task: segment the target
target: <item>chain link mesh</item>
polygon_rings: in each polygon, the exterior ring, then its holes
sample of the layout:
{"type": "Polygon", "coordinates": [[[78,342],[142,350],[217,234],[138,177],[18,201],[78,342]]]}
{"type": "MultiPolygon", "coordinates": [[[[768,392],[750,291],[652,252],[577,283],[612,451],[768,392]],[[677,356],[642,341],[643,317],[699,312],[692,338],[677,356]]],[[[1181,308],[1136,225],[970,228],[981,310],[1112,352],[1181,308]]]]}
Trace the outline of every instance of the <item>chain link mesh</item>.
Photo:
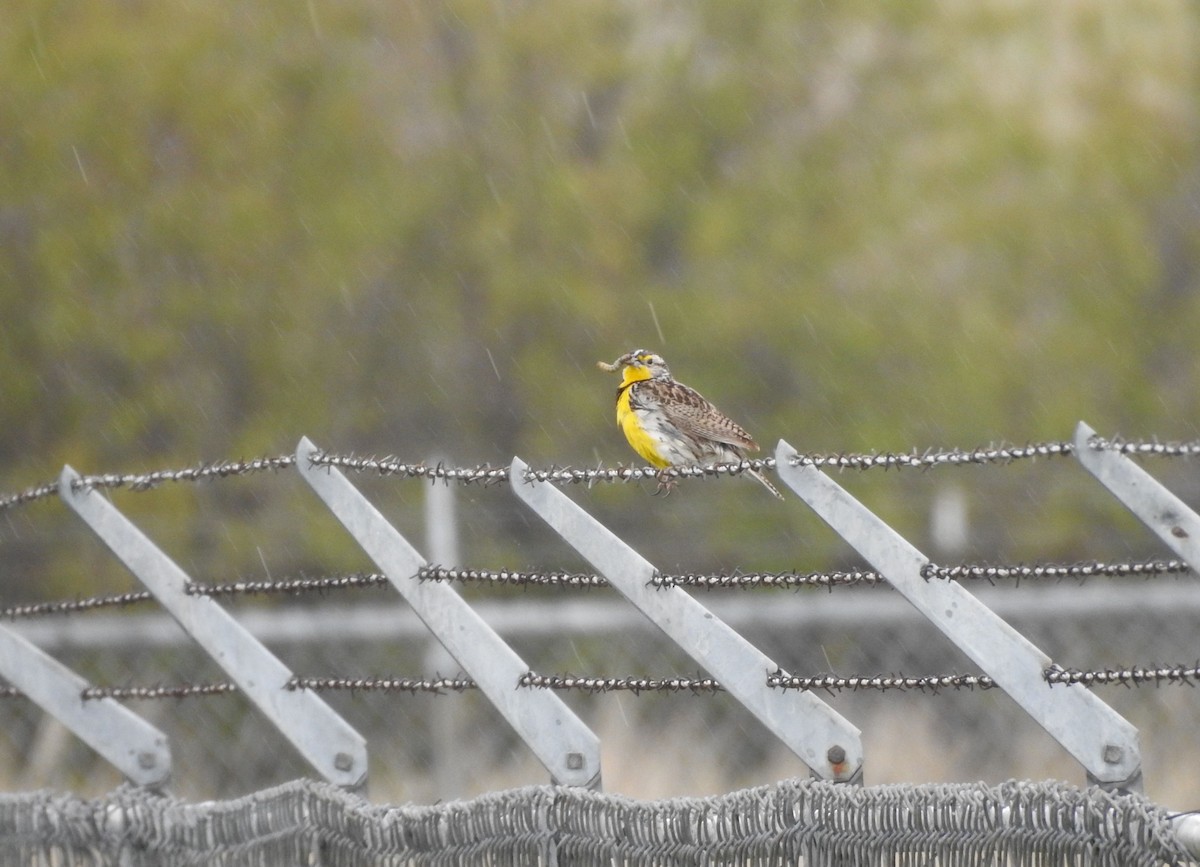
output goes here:
{"type": "Polygon", "coordinates": [[[123,788],[94,801],[63,795],[0,796],[0,854],[10,863],[52,863],[70,867],[98,862],[167,867],[196,864],[268,865],[317,863],[329,865],[542,864],[864,864],[953,864],[962,867],[999,864],[1091,864],[1100,867],[1154,867],[1187,863],[1190,858],[1173,836],[1170,815],[1144,798],[1052,783],[1028,783],[884,786],[866,789],[798,779],[713,797],[644,801],[565,787],[531,787],[493,793],[468,801],[424,807],[380,807],[329,785],[300,781],[221,803],[190,804],[142,790],[123,788]]]}

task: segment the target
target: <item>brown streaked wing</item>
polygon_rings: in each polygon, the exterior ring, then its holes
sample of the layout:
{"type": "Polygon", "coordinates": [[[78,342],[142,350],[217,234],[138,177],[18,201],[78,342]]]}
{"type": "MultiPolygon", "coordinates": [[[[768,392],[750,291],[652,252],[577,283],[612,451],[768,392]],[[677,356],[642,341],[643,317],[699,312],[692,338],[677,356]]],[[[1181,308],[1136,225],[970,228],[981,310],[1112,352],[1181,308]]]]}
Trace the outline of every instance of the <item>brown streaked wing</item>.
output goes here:
{"type": "Polygon", "coordinates": [[[757,452],[760,448],[747,431],[724,414],[695,390],[676,381],[648,380],[638,384],[638,396],[644,402],[658,404],[670,422],[686,434],[757,452]]]}

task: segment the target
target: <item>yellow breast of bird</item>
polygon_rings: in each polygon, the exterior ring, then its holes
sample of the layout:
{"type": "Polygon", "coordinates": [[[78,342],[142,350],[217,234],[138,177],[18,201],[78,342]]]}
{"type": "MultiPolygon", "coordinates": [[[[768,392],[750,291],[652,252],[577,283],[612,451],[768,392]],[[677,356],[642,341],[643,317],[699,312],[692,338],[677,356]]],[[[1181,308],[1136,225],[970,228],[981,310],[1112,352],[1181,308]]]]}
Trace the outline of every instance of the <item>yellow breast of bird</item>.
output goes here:
{"type": "Polygon", "coordinates": [[[661,454],[656,440],[630,403],[632,390],[632,386],[623,386],[619,391],[616,406],[617,421],[631,447],[644,459],[653,466],[660,468],[668,466],[670,462],[661,454]]]}

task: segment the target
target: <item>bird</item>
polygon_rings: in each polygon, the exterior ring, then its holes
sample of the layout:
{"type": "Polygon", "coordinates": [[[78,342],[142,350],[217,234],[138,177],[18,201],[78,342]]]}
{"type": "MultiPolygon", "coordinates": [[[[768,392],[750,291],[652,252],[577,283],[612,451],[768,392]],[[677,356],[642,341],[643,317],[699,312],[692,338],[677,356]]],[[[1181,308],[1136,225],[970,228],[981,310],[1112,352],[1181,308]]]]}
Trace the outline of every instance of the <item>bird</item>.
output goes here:
{"type": "MultiPolygon", "coordinates": [[[[597,367],[607,372],[622,372],[622,381],[616,392],[616,414],[617,422],[633,450],[653,466],[662,471],[669,467],[744,461],[748,452],[758,452],[759,446],[747,431],[723,413],[694,389],[675,380],[662,356],[644,349],[636,349],[611,362],[597,361],[597,367]]],[[[758,471],[752,468],[746,470],[777,498],[784,499],[779,490],[758,471]]],[[[664,474],[660,479],[660,490],[670,491],[671,482],[664,474]]]]}

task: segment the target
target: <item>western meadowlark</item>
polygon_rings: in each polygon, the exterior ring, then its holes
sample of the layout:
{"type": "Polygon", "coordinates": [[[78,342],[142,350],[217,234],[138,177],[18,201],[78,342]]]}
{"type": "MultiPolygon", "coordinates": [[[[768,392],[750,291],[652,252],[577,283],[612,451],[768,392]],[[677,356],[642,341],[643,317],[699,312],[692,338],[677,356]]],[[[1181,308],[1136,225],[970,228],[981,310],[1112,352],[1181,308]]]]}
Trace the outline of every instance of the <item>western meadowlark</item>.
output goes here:
{"type": "MultiPolygon", "coordinates": [[[[693,389],[673,379],[665,360],[655,353],[638,349],[621,356],[614,363],[598,362],[597,367],[608,372],[622,371],[622,381],[617,391],[616,408],[617,421],[631,447],[654,467],[661,469],[674,466],[743,461],[747,452],[759,451],[759,447],[747,431],[733,421],[693,389]]],[[[779,491],[757,470],[746,470],[780,500],[784,498],[779,491]]],[[[664,477],[663,487],[669,487],[664,477]]]]}

